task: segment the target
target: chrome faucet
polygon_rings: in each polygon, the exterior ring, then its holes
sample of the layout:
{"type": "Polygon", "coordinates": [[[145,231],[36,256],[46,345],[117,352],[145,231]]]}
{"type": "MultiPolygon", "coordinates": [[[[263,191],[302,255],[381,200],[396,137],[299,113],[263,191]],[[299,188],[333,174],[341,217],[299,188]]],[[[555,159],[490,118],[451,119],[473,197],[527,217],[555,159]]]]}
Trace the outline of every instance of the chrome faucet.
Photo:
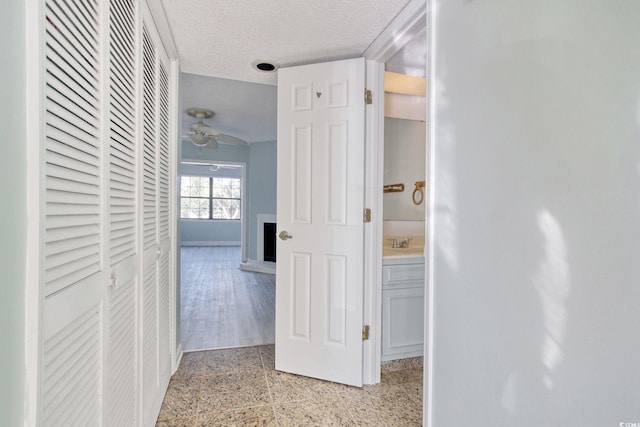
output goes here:
{"type": "Polygon", "coordinates": [[[398,240],[394,238],[393,240],[392,238],[392,248],[409,248],[409,243],[412,239],[409,238],[403,239],[399,241],[398,240]]]}

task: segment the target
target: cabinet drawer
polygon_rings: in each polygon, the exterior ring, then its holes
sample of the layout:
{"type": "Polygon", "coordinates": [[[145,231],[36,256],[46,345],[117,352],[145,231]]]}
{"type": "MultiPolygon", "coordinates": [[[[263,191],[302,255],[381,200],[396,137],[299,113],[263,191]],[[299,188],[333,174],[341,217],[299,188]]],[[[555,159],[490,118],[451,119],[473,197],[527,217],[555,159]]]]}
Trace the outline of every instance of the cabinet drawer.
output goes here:
{"type": "Polygon", "coordinates": [[[425,273],[424,269],[425,269],[424,263],[418,264],[411,264],[399,265],[383,266],[383,285],[392,284],[402,284],[412,282],[417,282],[424,281],[425,273]]]}

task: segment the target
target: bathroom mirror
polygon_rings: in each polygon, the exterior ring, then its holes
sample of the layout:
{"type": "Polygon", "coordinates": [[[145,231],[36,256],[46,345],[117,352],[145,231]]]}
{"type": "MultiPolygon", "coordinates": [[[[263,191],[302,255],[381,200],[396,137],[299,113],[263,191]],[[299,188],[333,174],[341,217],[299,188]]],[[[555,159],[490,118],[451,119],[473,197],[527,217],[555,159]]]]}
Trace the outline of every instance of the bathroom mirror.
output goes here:
{"type": "MultiPolygon", "coordinates": [[[[397,192],[383,193],[383,220],[414,220],[425,221],[425,202],[417,205],[413,202],[414,191],[416,182],[425,180],[426,138],[426,123],[422,121],[402,119],[386,117],[384,127],[384,185],[404,183],[405,188],[404,192],[397,192]]],[[[416,195],[418,201],[420,196],[416,195]]]]}

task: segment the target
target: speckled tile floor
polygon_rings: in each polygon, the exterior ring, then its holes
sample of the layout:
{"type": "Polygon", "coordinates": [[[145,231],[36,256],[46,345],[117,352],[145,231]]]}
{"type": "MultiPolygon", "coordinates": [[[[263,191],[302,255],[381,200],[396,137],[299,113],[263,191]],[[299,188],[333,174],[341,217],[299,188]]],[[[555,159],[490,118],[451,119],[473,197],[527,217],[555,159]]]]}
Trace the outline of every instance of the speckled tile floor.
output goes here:
{"type": "Polygon", "coordinates": [[[233,426],[420,426],[422,419],[422,358],[407,359],[383,364],[381,384],[358,388],[274,371],[274,345],[186,353],[177,372],[172,378],[160,412],[156,426],[170,427],[233,426]]]}

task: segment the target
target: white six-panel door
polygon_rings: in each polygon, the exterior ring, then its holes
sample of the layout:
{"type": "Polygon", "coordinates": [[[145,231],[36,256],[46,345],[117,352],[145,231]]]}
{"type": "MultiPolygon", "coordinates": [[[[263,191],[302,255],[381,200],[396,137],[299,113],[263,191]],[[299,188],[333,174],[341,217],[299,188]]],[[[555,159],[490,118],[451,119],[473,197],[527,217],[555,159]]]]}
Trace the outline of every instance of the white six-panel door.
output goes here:
{"type": "Polygon", "coordinates": [[[277,220],[279,233],[288,233],[277,241],[278,260],[276,278],[276,369],[294,373],[358,386],[362,386],[363,266],[364,139],[364,59],[348,60],[279,69],[278,75],[278,103],[277,220]]]}

